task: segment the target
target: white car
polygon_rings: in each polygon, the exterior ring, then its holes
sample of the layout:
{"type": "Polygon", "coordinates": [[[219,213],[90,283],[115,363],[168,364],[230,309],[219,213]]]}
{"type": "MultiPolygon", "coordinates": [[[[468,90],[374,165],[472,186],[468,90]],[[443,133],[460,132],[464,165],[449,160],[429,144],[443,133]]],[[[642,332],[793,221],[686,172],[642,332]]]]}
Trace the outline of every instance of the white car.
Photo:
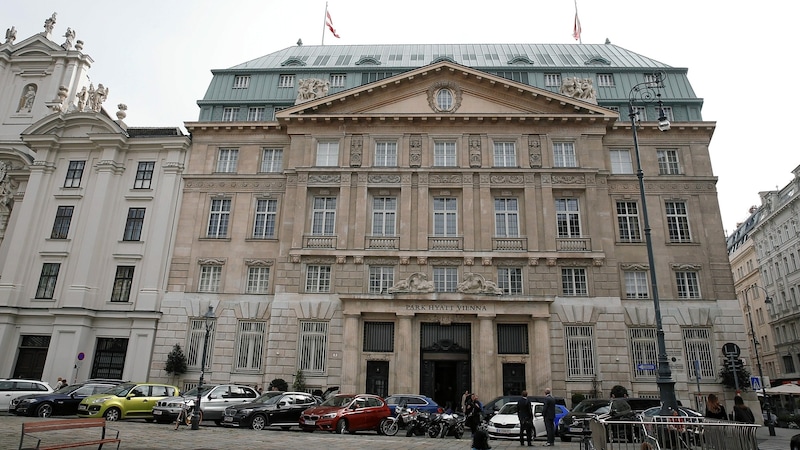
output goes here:
{"type": "MultiPolygon", "coordinates": [[[[487,429],[490,438],[499,439],[519,439],[520,429],[520,425],[517,413],[517,402],[508,402],[503,405],[496,415],[491,417],[487,429]]],[[[533,431],[532,435],[534,439],[538,437],[546,437],[546,430],[543,415],[544,404],[539,402],[531,402],[531,406],[533,414],[533,431]]]]}
{"type": "Polygon", "coordinates": [[[2,379],[0,382],[0,411],[8,412],[11,400],[20,396],[32,394],[44,394],[54,392],[48,383],[36,380],[16,379],[2,379]]]}

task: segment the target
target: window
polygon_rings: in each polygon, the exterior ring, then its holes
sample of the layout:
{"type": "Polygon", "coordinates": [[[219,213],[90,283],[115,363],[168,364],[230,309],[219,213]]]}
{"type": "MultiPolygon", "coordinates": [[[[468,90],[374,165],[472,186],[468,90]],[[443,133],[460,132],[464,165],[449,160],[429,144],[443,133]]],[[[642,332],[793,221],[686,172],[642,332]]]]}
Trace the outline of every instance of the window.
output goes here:
{"type": "Polygon", "coordinates": [[[624,271],[625,291],[625,298],[632,299],[643,299],[649,297],[647,278],[647,272],[638,270],[636,271],[624,271]]]}
{"type": "Polygon", "coordinates": [[[682,201],[667,201],[665,204],[669,237],[670,242],[675,243],[691,242],[691,237],[689,227],[688,213],[686,203],[682,201]]]}
{"type": "Polygon", "coordinates": [[[495,237],[519,237],[519,221],[518,200],[515,198],[494,198],[495,212],[495,237]]]}
{"type": "Polygon", "coordinates": [[[436,94],[437,108],[441,111],[450,111],[453,107],[453,93],[448,89],[440,89],[436,94]]]}
{"type": "Polygon", "coordinates": [[[262,367],[262,361],[264,350],[264,342],[266,334],[266,322],[240,321],[238,325],[238,332],[236,356],[235,369],[245,371],[259,371],[262,367]]]}
{"type": "Polygon", "coordinates": [[[330,85],[332,88],[336,88],[345,87],[346,83],[346,74],[331,74],[330,77],[330,85]]]}
{"type": "Polygon", "coordinates": [[[455,292],[458,282],[458,272],[457,267],[433,267],[433,276],[434,290],[437,292],[455,292]]]}
{"type": "Polygon", "coordinates": [[[571,237],[581,237],[580,220],[580,216],[578,200],[573,198],[566,198],[564,199],[556,199],[557,225],[558,237],[562,238],[571,237]]]}
{"type": "Polygon", "coordinates": [[[660,80],[660,75],[658,74],[645,74],[644,76],[644,80],[647,84],[648,82],[648,87],[662,87],[662,83],[658,80],[660,80]]]}
{"type": "Polygon", "coordinates": [[[123,241],[140,241],[143,227],[143,223],[145,215],[145,208],[129,208],[123,237],[123,241]]]}
{"type": "Polygon", "coordinates": [[[662,113],[664,117],[671,122],[674,122],[673,109],[672,107],[666,106],[661,106],[659,117],[662,113]]]}
{"type": "Polygon", "coordinates": [[[621,242],[641,242],[641,237],[638,212],[638,205],[636,202],[626,201],[616,201],[616,207],[617,219],[618,223],[619,237],[621,242]]]}
{"type": "Polygon", "coordinates": [[[200,265],[200,274],[198,290],[200,292],[219,292],[221,278],[222,266],[220,265],[200,265]]]}
{"type": "Polygon", "coordinates": [[[517,161],[515,143],[511,142],[494,142],[494,167],[517,167],[517,161]]]}
{"type": "Polygon", "coordinates": [[[336,207],[336,203],[337,199],[334,197],[315,197],[314,200],[312,218],[312,235],[330,235],[334,234],[336,207]]]}
{"type": "Polygon", "coordinates": [[[300,328],[298,364],[298,368],[306,373],[319,373],[324,372],[326,367],[327,341],[328,322],[323,322],[300,321],[300,328]]]}
{"type": "Polygon", "coordinates": [[[213,353],[212,348],[213,337],[215,330],[215,321],[212,320],[208,325],[208,330],[206,328],[207,325],[205,317],[200,319],[190,319],[189,330],[188,343],[186,347],[187,351],[187,367],[199,370],[202,363],[203,356],[202,354],[204,346],[206,349],[205,358],[205,370],[211,367],[213,353]],[[205,339],[208,331],[208,346],[205,346],[205,339]]]}
{"type": "Polygon", "coordinates": [[[233,89],[247,89],[249,86],[250,79],[250,75],[238,75],[234,77],[233,89]]]}
{"type": "Polygon", "coordinates": [[[456,167],[456,143],[448,141],[440,141],[434,143],[434,166],[441,167],[456,167]]]}
{"type": "Polygon", "coordinates": [[[56,283],[60,268],[60,263],[44,263],[42,269],[39,281],[35,298],[38,299],[53,299],[56,283]]]}
{"type": "Polygon", "coordinates": [[[326,141],[324,142],[318,142],[317,146],[316,165],[319,166],[338,166],[339,146],[338,141],[326,141]]]}
{"type": "Polygon", "coordinates": [[[607,73],[598,73],[597,76],[598,87],[611,87],[615,86],[613,74],[607,73]]]}
{"type": "Polygon", "coordinates": [[[369,293],[387,293],[389,288],[394,285],[394,268],[390,266],[369,266],[369,293]]]}
{"type": "Polygon", "coordinates": [[[218,154],[216,172],[221,173],[236,173],[238,162],[238,148],[220,148],[218,154]]]}
{"type": "Polygon", "coordinates": [[[265,114],[265,107],[249,107],[248,112],[247,121],[260,121],[264,120],[265,114]]]}
{"type": "Polygon", "coordinates": [[[249,266],[247,273],[247,284],[246,293],[251,294],[267,294],[269,286],[270,268],[262,266],[249,266]]]}
{"type": "Polygon", "coordinates": [[[783,362],[784,368],[786,373],[792,373],[795,371],[795,367],[793,357],[792,355],[785,355],[781,357],[783,362]]]}
{"type": "Polygon", "coordinates": [[[693,271],[676,271],[675,274],[676,282],[678,293],[678,298],[683,299],[697,299],[701,297],[697,272],[693,271]]]}
{"type": "Polygon", "coordinates": [[[50,238],[53,239],[67,239],[72,217],[73,216],[74,206],[58,206],[56,216],[50,238]]]}
{"type": "Polygon", "coordinates": [[[664,175],[676,175],[680,174],[680,170],[678,160],[678,155],[677,150],[657,150],[657,155],[659,171],[659,174],[664,175]]]}
{"type": "Polygon", "coordinates": [[[375,197],[373,200],[373,210],[372,235],[377,236],[396,236],[396,221],[397,197],[375,197]]]}
{"type": "Polygon", "coordinates": [[[331,272],[331,267],[327,265],[310,265],[307,267],[306,282],[306,286],[305,291],[311,293],[325,293],[330,292],[331,272]]]}
{"type": "Polygon", "coordinates": [[[263,148],[262,151],[261,172],[265,173],[282,172],[282,148],[263,148]]]}
{"type": "Polygon", "coordinates": [[[716,371],[714,368],[711,346],[712,342],[710,330],[706,328],[685,328],[682,330],[686,356],[686,366],[689,371],[688,376],[690,380],[696,379],[698,375],[695,369],[695,365],[694,361],[698,361],[700,369],[700,377],[703,379],[715,379],[716,375],[716,371]]]}
{"type": "Polygon", "coordinates": [[[633,106],[632,111],[635,115],[637,121],[647,121],[647,119],[646,108],[642,106],[633,106]]]}
{"type": "Polygon", "coordinates": [[[287,109],[289,107],[283,106],[285,107],[276,106],[273,108],[271,120],[277,120],[276,115],[278,113],[283,110],[287,109]]]}
{"type": "Polygon", "coordinates": [[[227,233],[230,216],[231,200],[229,199],[213,199],[211,205],[210,213],[207,231],[207,238],[223,238],[227,237],[227,233]]]}
{"type": "Polygon", "coordinates": [[[384,167],[397,167],[397,142],[377,142],[375,152],[375,166],[384,167]]]}
{"type": "Polygon", "coordinates": [[[151,161],[143,161],[138,163],[138,166],[134,185],[134,189],[150,189],[151,187],[153,174],[154,170],[155,162],[151,161]]]}
{"type": "Polygon", "coordinates": [[[528,327],[527,324],[497,324],[498,354],[529,354],[529,349],[528,327]]]}
{"type": "Polygon", "coordinates": [[[584,296],[588,295],[588,287],[586,273],[586,268],[562,268],[562,292],[564,296],[584,296]]]}
{"type": "Polygon", "coordinates": [[[515,295],[522,294],[522,268],[498,268],[498,287],[502,290],[504,294],[511,295],[515,295]]]}
{"type": "Polygon", "coordinates": [[[253,232],[253,239],[270,239],[275,238],[276,221],[277,213],[277,200],[273,199],[260,199],[256,201],[256,207],[253,232]]]}
{"type": "Polygon", "coordinates": [[[130,296],[134,272],[134,266],[117,266],[111,298],[111,302],[126,302],[130,301],[130,296]]]}
{"type": "Polygon", "coordinates": [[[283,74],[279,76],[278,87],[281,88],[290,88],[294,87],[294,83],[295,77],[294,75],[287,74],[283,74]]]}
{"type": "Polygon", "coordinates": [[[545,81],[545,86],[548,87],[560,87],[561,85],[561,75],[559,74],[546,73],[545,75],[544,73],[545,81]]]}
{"type": "Polygon", "coordinates": [[[553,143],[554,163],[554,167],[577,167],[575,152],[574,143],[567,142],[559,143],[553,143]]]}
{"type": "Polygon", "coordinates": [[[81,184],[82,177],[85,166],[85,161],[70,161],[64,184],[64,188],[79,188],[81,184]]]}
{"type": "Polygon", "coordinates": [[[239,109],[238,107],[224,107],[223,110],[222,121],[228,122],[232,122],[237,120],[239,109]]]}
{"type": "Polygon", "coordinates": [[[595,374],[595,354],[593,342],[593,327],[589,326],[565,326],[565,333],[567,372],[568,377],[572,378],[593,377],[595,374]]]}
{"type": "Polygon", "coordinates": [[[433,226],[434,235],[439,236],[457,236],[457,198],[440,198],[438,197],[434,199],[434,209],[433,226]]]}
{"type": "Polygon", "coordinates": [[[629,331],[629,337],[631,348],[632,367],[634,368],[634,375],[636,378],[645,377],[652,377],[656,375],[656,370],[645,370],[638,368],[645,364],[655,364],[657,360],[656,333],[655,328],[631,328],[629,331]]]}
{"type": "Polygon", "coordinates": [[[390,322],[372,322],[364,321],[363,352],[394,352],[394,323],[390,322]]]}
{"type": "Polygon", "coordinates": [[[128,339],[122,338],[97,338],[95,354],[90,377],[95,378],[121,379],[125,363],[128,343],[128,339]]]}
{"type": "Polygon", "coordinates": [[[610,149],[611,173],[614,174],[633,174],[633,169],[630,151],[626,149],[610,149]]]}

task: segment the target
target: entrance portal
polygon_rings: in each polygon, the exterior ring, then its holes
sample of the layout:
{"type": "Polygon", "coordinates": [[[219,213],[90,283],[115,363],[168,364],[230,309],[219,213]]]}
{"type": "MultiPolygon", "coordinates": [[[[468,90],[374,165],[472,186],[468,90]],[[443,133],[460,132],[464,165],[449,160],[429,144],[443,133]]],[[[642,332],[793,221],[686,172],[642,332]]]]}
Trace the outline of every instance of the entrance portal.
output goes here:
{"type": "Polygon", "coordinates": [[[470,339],[471,333],[470,324],[455,324],[444,326],[437,324],[423,323],[421,329],[421,352],[420,393],[432,398],[443,408],[451,407],[453,410],[460,409],[461,397],[466,390],[471,390],[471,368],[470,339]]]}

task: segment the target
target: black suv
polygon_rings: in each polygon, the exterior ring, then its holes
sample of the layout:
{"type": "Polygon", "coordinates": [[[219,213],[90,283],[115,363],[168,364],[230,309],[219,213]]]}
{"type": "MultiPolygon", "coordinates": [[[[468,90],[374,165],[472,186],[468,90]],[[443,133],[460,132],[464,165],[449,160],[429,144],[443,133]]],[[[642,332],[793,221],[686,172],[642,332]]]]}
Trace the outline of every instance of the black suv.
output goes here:
{"type": "Polygon", "coordinates": [[[270,426],[278,426],[285,430],[290,428],[299,426],[299,418],[304,410],[318,405],[319,401],[313,395],[303,392],[285,392],[281,393],[269,392],[251,402],[234,405],[226,408],[223,414],[222,423],[228,425],[237,424],[241,427],[249,427],[256,430],[260,430],[270,426]],[[278,394],[271,397],[267,394],[278,394]]]}
{"type": "MultiPolygon", "coordinates": [[[[625,398],[615,398],[611,399],[587,399],[582,401],[559,421],[558,432],[561,441],[570,442],[573,437],[579,439],[590,433],[584,425],[584,420],[601,415],[607,415],[609,420],[632,421],[638,421],[637,415],[625,398]]],[[[632,424],[618,427],[611,427],[610,432],[619,434],[616,438],[623,439],[633,443],[635,438],[632,424]]]]}
{"type": "Polygon", "coordinates": [[[8,410],[17,415],[47,417],[54,415],[75,415],[79,404],[85,397],[103,392],[123,382],[122,380],[95,379],[84,382],[66,386],[50,393],[25,395],[13,399],[8,410]]]}

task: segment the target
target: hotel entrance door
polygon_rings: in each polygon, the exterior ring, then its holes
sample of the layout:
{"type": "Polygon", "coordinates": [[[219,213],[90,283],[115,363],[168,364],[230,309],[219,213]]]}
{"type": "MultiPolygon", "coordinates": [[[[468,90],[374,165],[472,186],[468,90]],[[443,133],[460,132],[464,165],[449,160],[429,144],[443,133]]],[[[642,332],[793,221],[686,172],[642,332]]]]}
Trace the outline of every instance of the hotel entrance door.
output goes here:
{"type": "Polygon", "coordinates": [[[443,325],[427,323],[423,323],[421,329],[421,349],[420,394],[432,397],[443,409],[449,406],[454,410],[460,407],[461,397],[464,392],[471,389],[471,368],[470,339],[471,333],[470,324],[461,324],[443,325]]]}

